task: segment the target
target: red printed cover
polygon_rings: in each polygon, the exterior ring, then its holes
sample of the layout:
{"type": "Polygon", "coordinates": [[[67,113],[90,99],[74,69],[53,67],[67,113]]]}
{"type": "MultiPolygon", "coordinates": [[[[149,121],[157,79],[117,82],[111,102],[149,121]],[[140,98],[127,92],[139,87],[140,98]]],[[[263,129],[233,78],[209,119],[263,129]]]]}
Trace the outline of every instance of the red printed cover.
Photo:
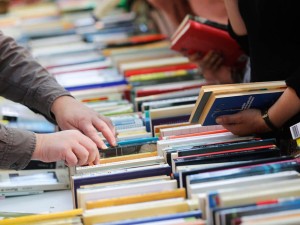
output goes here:
{"type": "Polygon", "coordinates": [[[180,30],[176,31],[171,41],[171,49],[182,52],[185,54],[192,54],[198,52],[203,53],[203,56],[212,49],[223,54],[224,58],[224,64],[230,66],[244,64],[246,58],[244,53],[238,44],[235,40],[231,38],[227,31],[190,19],[188,19],[185,25],[179,27],[180,30]]]}

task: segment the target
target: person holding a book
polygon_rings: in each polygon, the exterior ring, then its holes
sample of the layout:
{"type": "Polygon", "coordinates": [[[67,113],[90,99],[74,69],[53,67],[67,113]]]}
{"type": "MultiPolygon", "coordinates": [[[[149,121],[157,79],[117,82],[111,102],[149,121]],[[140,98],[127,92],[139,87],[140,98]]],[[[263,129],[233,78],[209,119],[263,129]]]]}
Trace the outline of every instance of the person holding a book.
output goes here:
{"type": "Polygon", "coordinates": [[[251,109],[243,111],[233,115],[221,116],[216,119],[217,123],[222,125],[227,129],[238,135],[246,135],[256,133],[263,133],[271,131],[276,131],[280,138],[290,138],[290,134],[289,127],[294,124],[300,121],[300,68],[299,64],[300,38],[295,29],[295,25],[300,19],[300,15],[298,11],[300,3],[288,0],[289,1],[276,0],[271,2],[264,0],[225,0],[225,2],[230,21],[229,32],[244,48],[248,47],[251,64],[251,82],[285,80],[287,88],[278,100],[269,108],[263,110],[251,109]]]}
{"type": "MultiPolygon", "coordinates": [[[[223,0],[205,0],[197,1],[199,0],[179,1],[172,1],[168,4],[165,4],[165,1],[161,0],[148,0],[153,6],[159,10],[167,21],[171,28],[173,34],[179,26],[187,14],[195,15],[223,25],[227,25],[228,18],[225,6],[223,0]]],[[[221,84],[228,83],[245,82],[244,77],[245,69],[246,67],[239,68],[234,66],[228,66],[224,65],[224,58],[221,52],[212,50],[204,55],[201,53],[196,53],[188,56],[192,62],[198,63],[204,77],[209,84],[221,84]]]]}
{"type": "Polygon", "coordinates": [[[99,136],[97,131],[101,131],[103,135],[111,145],[116,145],[115,130],[111,122],[108,118],[104,117],[77,101],[62,87],[56,82],[55,78],[48,73],[30,54],[25,48],[18,46],[12,38],[7,37],[0,33],[0,92],[3,97],[22,104],[43,115],[50,121],[57,124],[63,131],[47,134],[38,134],[28,131],[11,128],[0,124],[0,169],[22,169],[33,159],[48,162],[63,160],[69,165],[84,165],[90,163],[98,164],[99,154],[98,148],[106,148],[105,144],[99,136]]]}

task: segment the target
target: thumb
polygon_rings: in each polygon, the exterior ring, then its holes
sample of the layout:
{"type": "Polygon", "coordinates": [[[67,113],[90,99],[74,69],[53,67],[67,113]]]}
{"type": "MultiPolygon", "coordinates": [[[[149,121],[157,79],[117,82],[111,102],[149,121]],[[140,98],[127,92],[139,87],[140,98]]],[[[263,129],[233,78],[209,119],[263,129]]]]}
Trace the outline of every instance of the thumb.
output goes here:
{"type": "Polygon", "coordinates": [[[240,115],[236,114],[232,114],[234,115],[228,115],[220,116],[216,118],[216,123],[220,125],[224,125],[235,124],[239,123],[240,117],[240,115]]]}

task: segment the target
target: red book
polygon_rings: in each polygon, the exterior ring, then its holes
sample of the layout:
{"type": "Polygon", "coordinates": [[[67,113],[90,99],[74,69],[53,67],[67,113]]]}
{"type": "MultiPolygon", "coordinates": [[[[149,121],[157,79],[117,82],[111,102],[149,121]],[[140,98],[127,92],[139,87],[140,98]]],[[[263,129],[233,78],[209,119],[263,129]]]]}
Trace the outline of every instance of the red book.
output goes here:
{"type": "Polygon", "coordinates": [[[232,38],[231,38],[224,25],[215,23],[205,19],[195,16],[187,15],[178,28],[174,34],[171,39],[171,49],[182,52],[185,54],[202,53],[200,54],[204,56],[208,51],[213,50],[219,52],[224,56],[224,64],[228,66],[236,65],[237,66],[244,65],[246,58],[244,53],[236,41],[232,38]]]}

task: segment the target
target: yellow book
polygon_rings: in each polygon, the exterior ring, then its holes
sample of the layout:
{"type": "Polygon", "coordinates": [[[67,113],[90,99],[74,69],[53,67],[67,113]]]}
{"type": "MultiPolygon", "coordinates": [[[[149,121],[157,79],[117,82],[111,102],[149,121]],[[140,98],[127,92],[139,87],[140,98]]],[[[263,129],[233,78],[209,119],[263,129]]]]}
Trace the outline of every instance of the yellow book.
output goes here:
{"type": "Polygon", "coordinates": [[[190,206],[188,201],[185,200],[175,199],[171,201],[165,201],[167,200],[149,202],[145,203],[139,203],[130,205],[126,205],[109,207],[86,210],[83,214],[83,220],[85,225],[91,225],[97,223],[101,223],[122,220],[139,218],[155,216],[182,212],[186,212],[190,210],[190,206]]]}
{"type": "Polygon", "coordinates": [[[119,162],[129,160],[144,158],[149,157],[157,156],[157,151],[153,151],[155,152],[149,152],[136,154],[120,156],[108,158],[103,158],[99,160],[100,164],[103,164],[115,162],[119,162]]]}
{"type": "Polygon", "coordinates": [[[54,219],[67,218],[74,217],[82,215],[83,211],[82,209],[75,209],[73,210],[56,213],[42,214],[25,216],[14,218],[9,218],[4,220],[0,220],[0,225],[19,224],[30,224],[34,222],[49,220],[54,219]]]}
{"type": "Polygon", "coordinates": [[[171,190],[167,191],[157,192],[144,194],[128,196],[117,198],[106,199],[95,201],[90,201],[86,202],[86,209],[90,209],[97,208],[112,206],[122,205],[129,204],[144,202],[174,198],[178,198],[183,197],[181,198],[186,198],[186,192],[184,188],[180,188],[180,189],[171,190]]]}

